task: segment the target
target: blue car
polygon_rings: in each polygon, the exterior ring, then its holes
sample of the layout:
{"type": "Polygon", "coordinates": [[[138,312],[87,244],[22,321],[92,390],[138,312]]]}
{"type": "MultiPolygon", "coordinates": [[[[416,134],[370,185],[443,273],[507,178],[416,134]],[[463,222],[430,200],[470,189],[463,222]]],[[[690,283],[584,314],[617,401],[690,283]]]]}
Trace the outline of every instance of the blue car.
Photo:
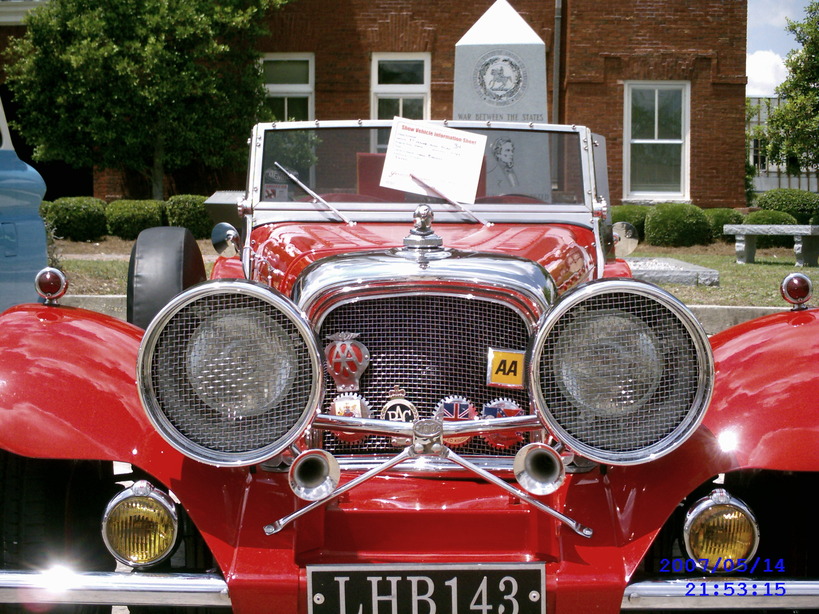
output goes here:
{"type": "Polygon", "coordinates": [[[1,102],[0,104],[0,312],[13,305],[38,300],[34,285],[34,277],[47,263],[47,251],[45,225],[38,211],[46,190],[45,183],[37,171],[18,158],[14,150],[1,102]]]}

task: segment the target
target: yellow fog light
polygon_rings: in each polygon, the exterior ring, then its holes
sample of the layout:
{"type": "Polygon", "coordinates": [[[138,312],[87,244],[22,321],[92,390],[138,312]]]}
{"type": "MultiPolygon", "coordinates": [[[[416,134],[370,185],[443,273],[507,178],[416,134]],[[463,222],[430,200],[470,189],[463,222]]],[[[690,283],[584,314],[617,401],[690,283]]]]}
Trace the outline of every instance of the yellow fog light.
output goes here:
{"type": "Polygon", "coordinates": [[[716,489],[706,497],[695,503],[686,516],[684,527],[684,537],[685,545],[689,558],[696,562],[698,568],[710,572],[728,572],[746,569],[746,561],[754,556],[759,542],[759,530],[755,519],[749,508],[741,501],[733,497],[723,489],[716,489]]]}
{"type": "Polygon", "coordinates": [[[103,518],[102,535],[107,548],[116,559],[124,564],[134,567],[144,567],[159,563],[170,555],[176,542],[178,521],[174,503],[168,495],[154,487],[146,481],[138,481],[131,487],[121,492],[109,502],[103,518]]]}

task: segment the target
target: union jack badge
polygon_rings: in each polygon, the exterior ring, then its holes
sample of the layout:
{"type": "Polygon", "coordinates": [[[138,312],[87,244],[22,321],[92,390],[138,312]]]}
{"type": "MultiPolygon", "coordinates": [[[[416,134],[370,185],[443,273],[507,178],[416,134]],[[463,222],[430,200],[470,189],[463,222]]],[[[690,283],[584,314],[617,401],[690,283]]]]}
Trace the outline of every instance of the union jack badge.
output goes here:
{"type": "MultiPolygon", "coordinates": [[[[406,391],[395,385],[389,395],[389,399],[382,409],[380,415],[381,419],[413,423],[419,419],[419,414],[416,406],[405,398],[406,391]]],[[[391,445],[394,447],[403,447],[408,445],[412,442],[409,438],[401,437],[391,437],[391,445]]]]}
{"type": "Polygon", "coordinates": [[[326,367],[329,374],[333,379],[339,392],[355,392],[359,390],[359,381],[370,362],[370,356],[369,351],[365,345],[356,339],[360,333],[339,332],[326,337],[332,342],[325,347],[326,367]]]}
{"type": "MultiPolygon", "coordinates": [[[[339,395],[334,399],[329,408],[328,414],[339,416],[361,418],[370,418],[369,403],[358,394],[349,393],[339,395]]],[[[354,443],[362,441],[367,435],[363,433],[351,432],[334,432],[334,434],[339,440],[349,443],[354,443]]]]}
{"type": "MultiPolygon", "coordinates": [[[[477,418],[477,412],[472,402],[461,396],[448,396],[443,399],[437,404],[434,416],[444,421],[471,420],[477,418]]],[[[447,445],[454,446],[460,446],[466,444],[471,438],[471,436],[458,436],[456,437],[445,437],[444,441],[447,445]]]]}
{"type": "MultiPolygon", "coordinates": [[[[497,398],[483,405],[482,418],[487,419],[511,417],[520,415],[524,412],[519,405],[513,400],[506,398],[497,398]]],[[[521,433],[509,431],[485,434],[484,439],[491,445],[497,448],[509,448],[523,441],[524,439],[521,433]]]]}

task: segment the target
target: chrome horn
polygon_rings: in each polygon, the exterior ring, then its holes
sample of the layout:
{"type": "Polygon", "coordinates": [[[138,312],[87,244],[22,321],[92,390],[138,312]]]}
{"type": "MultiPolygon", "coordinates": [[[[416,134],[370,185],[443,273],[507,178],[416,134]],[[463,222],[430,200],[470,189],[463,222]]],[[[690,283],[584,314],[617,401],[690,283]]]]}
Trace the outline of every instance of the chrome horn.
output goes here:
{"type": "Polygon", "coordinates": [[[310,449],[300,454],[293,462],[289,471],[289,484],[295,495],[304,500],[311,501],[319,501],[329,496],[337,488],[340,477],[340,467],[334,456],[328,452],[318,449],[310,449]]]}
{"type": "Polygon", "coordinates": [[[514,458],[513,469],[515,478],[523,489],[535,495],[548,495],[558,490],[565,480],[565,466],[559,453],[552,447],[544,443],[535,442],[527,445],[520,449],[514,458]]]}

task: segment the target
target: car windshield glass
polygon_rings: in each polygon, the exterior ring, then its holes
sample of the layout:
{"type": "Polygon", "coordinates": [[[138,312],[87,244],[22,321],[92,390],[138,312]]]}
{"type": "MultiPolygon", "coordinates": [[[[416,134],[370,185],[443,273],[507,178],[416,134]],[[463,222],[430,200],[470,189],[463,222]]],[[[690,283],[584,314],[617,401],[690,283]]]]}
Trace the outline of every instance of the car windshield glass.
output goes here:
{"type": "MultiPolygon", "coordinates": [[[[390,128],[323,128],[318,129],[274,129],[265,132],[260,184],[261,200],[265,202],[315,201],[311,191],[327,202],[409,202],[428,201],[428,197],[380,186],[390,128]]],[[[473,130],[468,132],[487,135],[486,148],[477,186],[476,203],[496,203],[504,205],[549,203],[560,204],[584,203],[580,139],[577,133],[551,132],[527,130],[473,130]]]]}

